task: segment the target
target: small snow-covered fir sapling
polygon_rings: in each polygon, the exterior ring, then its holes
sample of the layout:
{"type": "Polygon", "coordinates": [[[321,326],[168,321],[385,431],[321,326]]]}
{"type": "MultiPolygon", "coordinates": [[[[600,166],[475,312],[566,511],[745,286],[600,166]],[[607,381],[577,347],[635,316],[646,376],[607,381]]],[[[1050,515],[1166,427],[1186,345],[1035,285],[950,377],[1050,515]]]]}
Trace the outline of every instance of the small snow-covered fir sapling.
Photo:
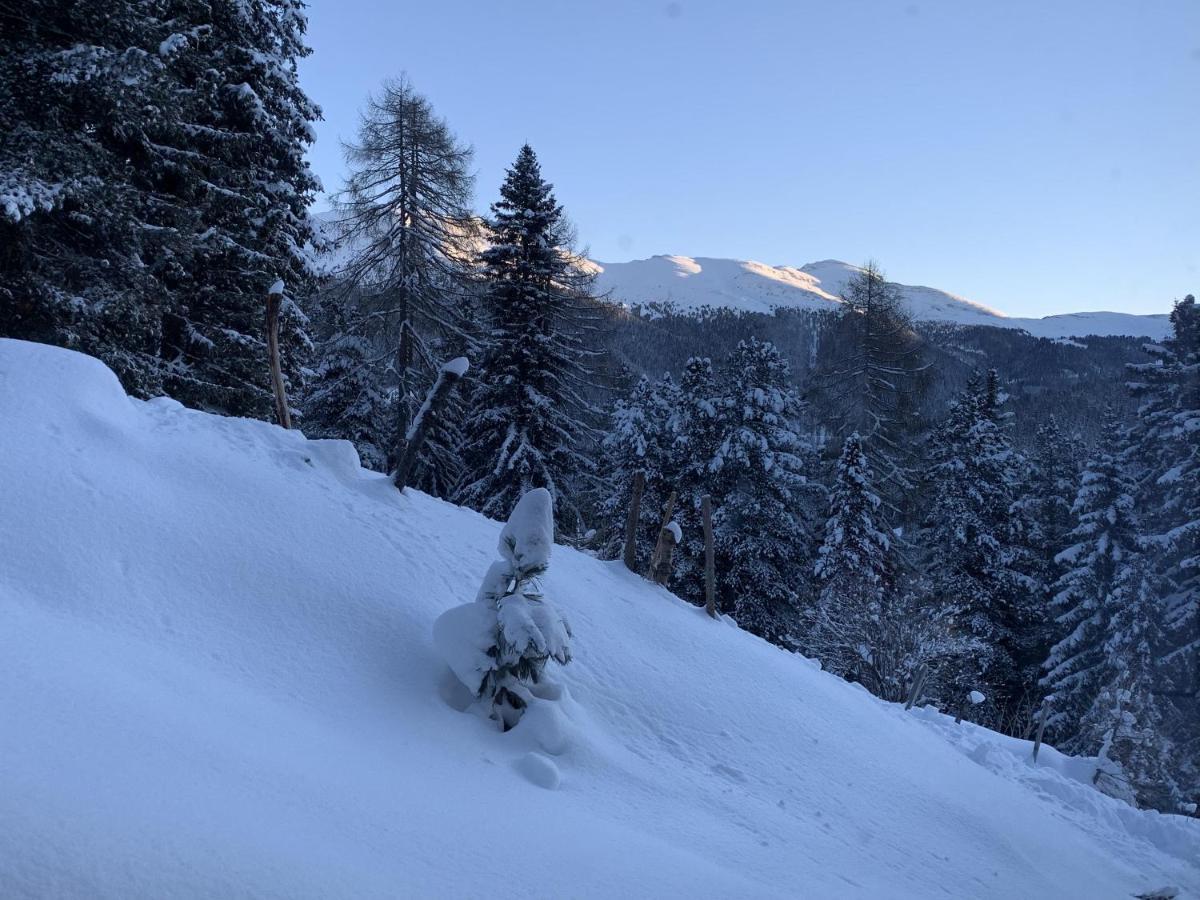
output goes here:
{"type": "Polygon", "coordinates": [[[539,487],[521,496],[501,534],[498,548],[502,559],[491,564],[474,602],[446,611],[434,625],[434,640],[456,676],[480,698],[490,704],[490,714],[505,732],[516,725],[534,695],[530,688],[543,680],[545,664],[552,659],[563,665],[570,661],[571,627],[541,591],[540,580],[548,568],[553,538],[553,500],[548,490],[539,487]]]}

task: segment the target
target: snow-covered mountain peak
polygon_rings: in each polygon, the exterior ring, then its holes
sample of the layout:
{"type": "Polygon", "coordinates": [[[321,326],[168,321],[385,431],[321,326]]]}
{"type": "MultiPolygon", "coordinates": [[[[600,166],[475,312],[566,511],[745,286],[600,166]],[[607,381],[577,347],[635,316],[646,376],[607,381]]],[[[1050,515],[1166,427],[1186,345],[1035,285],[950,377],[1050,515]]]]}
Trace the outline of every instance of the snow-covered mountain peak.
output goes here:
{"type": "MultiPolygon", "coordinates": [[[[643,307],[658,303],[684,313],[723,308],[737,311],[769,313],[779,309],[835,309],[849,280],[863,269],[839,260],[827,259],[800,266],[774,266],[757,261],[675,255],[658,255],[646,259],[617,263],[594,263],[598,289],[615,301],[643,307]]],[[[929,286],[899,285],[902,294],[917,321],[992,326],[1024,330],[1037,337],[1053,338],[1120,335],[1159,339],[1168,335],[1170,325],[1165,315],[1146,316],[1112,312],[1090,312],[1051,316],[1039,319],[1013,317],[979,302],[929,286]]]]}

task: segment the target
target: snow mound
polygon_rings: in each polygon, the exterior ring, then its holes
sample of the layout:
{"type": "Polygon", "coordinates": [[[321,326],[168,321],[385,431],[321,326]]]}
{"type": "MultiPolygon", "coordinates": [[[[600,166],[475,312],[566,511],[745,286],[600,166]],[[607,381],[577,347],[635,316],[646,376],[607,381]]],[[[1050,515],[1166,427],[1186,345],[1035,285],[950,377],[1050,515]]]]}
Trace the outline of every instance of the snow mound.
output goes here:
{"type": "MultiPolygon", "coordinates": [[[[597,289],[619,302],[646,307],[657,302],[683,313],[725,308],[745,312],[770,313],[777,309],[824,310],[837,309],[846,284],[861,268],[836,260],[813,262],[800,267],[772,266],[755,261],[677,256],[658,256],[621,263],[592,263],[597,289]]],[[[900,291],[917,321],[1013,328],[1047,339],[1093,336],[1134,336],[1160,340],[1170,335],[1170,324],[1167,315],[1139,315],[1111,312],[1091,312],[1049,316],[1040,319],[1011,317],[975,301],[931,287],[900,285],[900,291]]]]}
{"type": "MultiPolygon", "coordinates": [[[[1200,822],[1133,810],[1087,785],[1087,763],[1044,749],[1034,768],[1024,745],[927,711],[903,712],[703,612],[614,564],[558,546],[544,586],[572,622],[574,660],[537,690],[527,716],[507,734],[465,709],[464,687],[446,673],[433,622],[474,593],[494,556],[502,525],[359,470],[349,444],[317,440],[261,422],[212,416],[165,401],[131,401],[100,362],[60,349],[0,339],[0,896],[113,898],[490,896],[915,897],[1125,897],[1176,884],[1183,897],[1200,893],[1200,822]]],[[[458,668],[474,671],[469,647],[458,668]]]]}

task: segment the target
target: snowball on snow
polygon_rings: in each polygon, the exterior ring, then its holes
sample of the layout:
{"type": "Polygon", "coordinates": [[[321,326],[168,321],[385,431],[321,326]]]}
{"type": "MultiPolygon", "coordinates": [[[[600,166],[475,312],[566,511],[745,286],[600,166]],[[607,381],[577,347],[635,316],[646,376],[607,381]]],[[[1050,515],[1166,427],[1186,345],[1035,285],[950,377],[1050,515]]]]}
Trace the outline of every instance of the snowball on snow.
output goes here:
{"type": "Polygon", "coordinates": [[[460,377],[464,376],[468,370],[469,364],[467,357],[460,356],[450,360],[441,366],[441,371],[460,377]]]}
{"type": "Polygon", "coordinates": [[[524,573],[547,566],[550,558],[553,540],[553,499],[546,488],[536,488],[525,493],[517,503],[501,533],[498,548],[500,555],[524,573]]]}

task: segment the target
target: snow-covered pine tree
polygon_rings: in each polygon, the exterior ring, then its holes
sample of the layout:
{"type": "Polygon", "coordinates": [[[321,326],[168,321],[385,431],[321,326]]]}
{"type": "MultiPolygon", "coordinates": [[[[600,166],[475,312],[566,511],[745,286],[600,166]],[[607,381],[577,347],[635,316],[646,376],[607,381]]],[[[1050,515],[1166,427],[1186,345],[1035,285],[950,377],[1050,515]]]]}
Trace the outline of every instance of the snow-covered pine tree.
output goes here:
{"type": "Polygon", "coordinates": [[[140,180],[146,168],[158,164],[149,135],[176,99],[167,61],[158,51],[172,30],[157,9],[132,1],[59,3],[54,0],[31,0],[0,12],[0,186],[0,335],[57,344],[97,356],[113,369],[131,393],[143,397],[162,393],[162,367],[160,352],[162,317],[169,299],[155,277],[155,262],[171,255],[176,233],[163,229],[140,180]]]}
{"type": "Polygon", "coordinates": [[[569,624],[541,592],[539,580],[548,569],[553,541],[554,522],[552,497],[545,488],[537,488],[524,495],[514,508],[499,538],[498,549],[502,559],[490,566],[474,602],[448,610],[434,624],[434,642],[458,679],[487,704],[490,715],[505,732],[516,725],[536,695],[547,662],[552,659],[564,665],[571,660],[569,624]]]}
{"type": "MultiPolygon", "coordinates": [[[[161,122],[149,137],[157,142],[159,157],[145,172],[142,185],[165,210],[166,224],[190,230],[174,258],[160,266],[160,278],[175,300],[163,325],[167,390],[187,404],[233,414],[266,417],[273,416],[263,321],[267,288],[281,279],[289,296],[305,295],[316,279],[306,249],[313,237],[307,210],[319,185],[304,156],[320,112],[298,85],[297,61],[311,52],[304,42],[306,22],[303,0],[223,0],[217,3],[186,0],[172,7],[172,32],[157,49],[177,84],[173,108],[160,110],[161,122]]],[[[285,301],[280,332],[285,375],[297,393],[311,347],[304,315],[290,299],[285,301]]]]}
{"type": "Polygon", "coordinates": [[[1155,572],[1162,574],[1166,638],[1159,669],[1158,695],[1164,699],[1165,729],[1174,744],[1175,766],[1185,793],[1194,801],[1200,798],[1200,307],[1191,294],[1175,305],[1171,315],[1174,335],[1157,349],[1155,362],[1130,366],[1131,388],[1140,401],[1136,437],[1142,471],[1138,504],[1144,512],[1143,524],[1144,542],[1155,572]]]}
{"type": "Polygon", "coordinates": [[[714,515],[713,525],[721,608],[732,613],[742,627],[775,643],[796,642],[804,581],[796,576],[807,569],[813,541],[811,523],[822,491],[807,476],[815,454],[795,430],[802,406],[796,390],[789,383],[789,366],[773,345],[753,338],[740,342],[723,364],[727,434],[718,452],[722,461],[721,480],[727,488],[714,515]]]}
{"type": "Polygon", "coordinates": [[[669,468],[672,443],[671,418],[678,401],[678,389],[668,372],[655,384],[644,376],[639,379],[627,397],[617,397],[608,418],[609,423],[602,441],[599,467],[604,493],[597,505],[596,520],[601,530],[600,551],[603,558],[618,558],[622,552],[625,522],[631,500],[631,489],[635,473],[644,473],[645,484],[639,512],[638,570],[643,571],[647,565],[661,524],[662,507],[671,489],[669,485],[669,468]]]}
{"type": "MultiPolygon", "coordinates": [[[[1052,601],[1057,591],[1056,585],[1064,570],[1054,559],[1067,542],[1065,537],[1074,525],[1071,510],[1078,486],[1079,471],[1072,448],[1052,415],[1037,428],[1031,450],[1023,457],[1010,516],[1013,534],[1017,541],[1015,563],[1024,577],[1028,604],[1020,642],[1021,653],[1018,664],[1030,686],[1040,678],[1042,665],[1057,637],[1051,611],[1052,601]]],[[[1031,727],[1042,702],[1042,691],[1030,689],[1022,706],[1013,712],[1031,727]]]]}
{"type": "MultiPolygon", "coordinates": [[[[0,122],[8,139],[0,153],[1,237],[3,244],[0,326],[4,333],[60,343],[94,353],[109,363],[136,394],[168,392],[190,405],[265,417],[273,413],[263,321],[267,288],[282,278],[290,294],[306,291],[312,277],[303,249],[310,236],[306,210],[317,185],[303,157],[318,111],[297,86],[296,59],[308,52],[302,41],[305,21],[300,0],[151,4],[130,2],[58,4],[36,0],[16,15],[3,14],[0,122]]],[[[308,346],[302,314],[288,301],[282,321],[285,372],[296,384],[308,346]]]]}
{"type": "Polygon", "coordinates": [[[1131,795],[1138,805],[1175,812],[1181,798],[1170,767],[1169,742],[1163,732],[1162,700],[1159,695],[1158,660],[1163,648],[1161,585],[1144,556],[1135,550],[1120,561],[1111,592],[1104,600],[1102,615],[1106,617],[1099,669],[1095,674],[1098,691],[1081,720],[1076,744],[1090,754],[1103,750],[1103,756],[1119,765],[1119,771],[1101,774],[1096,785],[1119,796],[1131,795]]]}
{"type": "Polygon", "coordinates": [[[825,343],[827,358],[819,361],[815,388],[820,405],[832,423],[831,436],[840,443],[851,433],[857,433],[876,478],[876,488],[884,502],[883,517],[899,526],[906,517],[914,491],[912,448],[920,426],[919,401],[923,386],[924,363],[920,335],[915,331],[908,308],[896,285],[887,281],[884,272],[871,260],[848,281],[841,294],[845,309],[825,343]]]}
{"type": "Polygon", "coordinates": [[[808,631],[803,642],[806,653],[821,660],[826,669],[844,677],[855,678],[875,690],[877,679],[870,676],[871,652],[895,588],[895,563],[891,536],[880,521],[881,500],[874,489],[873,474],[859,435],[853,432],[845,439],[829,498],[829,514],[813,571],[820,589],[809,615],[808,631]]]}
{"type": "Polygon", "coordinates": [[[356,323],[351,322],[345,306],[337,296],[329,295],[322,301],[318,323],[321,337],[317,345],[317,365],[308,385],[303,428],[309,438],[332,438],[348,440],[355,444],[363,466],[381,472],[387,469],[388,449],[394,443],[389,433],[394,423],[388,396],[380,389],[381,378],[375,354],[356,323]]]}
{"type": "MultiPolygon", "coordinates": [[[[469,170],[473,150],[459,143],[445,121],[437,116],[428,100],[403,77],[385,82],[379,93],[369,99],[360,124],[358,139],[345,150],[350,173],[343,191],[336,198],[336,240],[352,252],[336,274],[339,284],[368,314],[371,340],[394,348],[393,376],[399,395],[394,433],[401,440],[442,359],[472,353],[475,330],[471,285],[480,230],[470,209],[474,180],[469,170]]],[[[448,486],[457,476],[445,467],[453,462],[452,436],[439,432],[426,439],[415,482],[448,486]]],[[[456,420],[453,414],[445,416],[439,428],[452,427],[456,420]]],[[[402,447],[388,448],[394,461],[402,447]]]]}
{"type": "MultiPolygon", "coordinates": [[[[990,370],[984,379],[973,378],[933,438],[928,484],[933,497],[924,534],[925,561],[932,603],[943,608],[964,632],[978,641],[983,650],[981,675],[999,718],[1009,727],[1014,710],[1027,705],[1027,695],[1036,688],[1037,660],[1033,657],[1041,616],[1035,587],[1025,570],[1029,564],[1023,526],[1016,507],[1022,460],[1011,444],[1000,408],[1005,399],[995,372],[990,370]]],[[[972,682],[959,686],[964,689],[977,688],[973,673],[963,673],[972,682]]]]}
{"type": "Polygon", "coordinates": [[[554,498],[558,526],[570,535],[578,532],[583,522],[573,486],[593,472],[593,460],[580,449],[593,435],[591,406],[580,389],[588,371],[581,359],[587,354],[571,321],[591,283],[569,251],[570,228],[531,147],[524,145],[507,174],[487,228],[492,244],[482,253],[483,301],[490,324],[464,430],[464,477],[456,501],[492,516],[500,515],[533,487],[546,487],[554,498]]]}
{"type": "Polygon", "coordinates": [[[1052,606],[1058,637],[1044,665],[1043,687],[1049,692],[1050,713],[1046,721],[1064,751],[1078,753],[1096,752],[1099,735],[1081,730],[1082,720],[1094,703],[1103,684],[1115,681],[1104,673],[1115,662],[1106,658],[1115,587],[1124,570],[1138,556],[1138,524],[1135,517],[1136,485],[1130,459],[1128,436],[1111,408],[1106,412],[1101,442],[1081,473],[1079,487],[1072,509],[1076,524],[1067,537],[1068,545],[1055,559],[1065,570],[1058,583],[1052,606]]]}
{"type": "Polygon", "coordinates": [[[676,491],[674,518],[680,524],[683,538],[675,557],[675,584],[680,595],[699,603],[703,595],[703,565],[704,553],[701,503],[705,493],[712,497],[714,519],[726,491],[720,452],[728,434],[727,403],[710,358],[692,357],[687,361],[680,381],[677,401],[668,424],[674,440],[671,449],[667,492],[676,491]]]}

